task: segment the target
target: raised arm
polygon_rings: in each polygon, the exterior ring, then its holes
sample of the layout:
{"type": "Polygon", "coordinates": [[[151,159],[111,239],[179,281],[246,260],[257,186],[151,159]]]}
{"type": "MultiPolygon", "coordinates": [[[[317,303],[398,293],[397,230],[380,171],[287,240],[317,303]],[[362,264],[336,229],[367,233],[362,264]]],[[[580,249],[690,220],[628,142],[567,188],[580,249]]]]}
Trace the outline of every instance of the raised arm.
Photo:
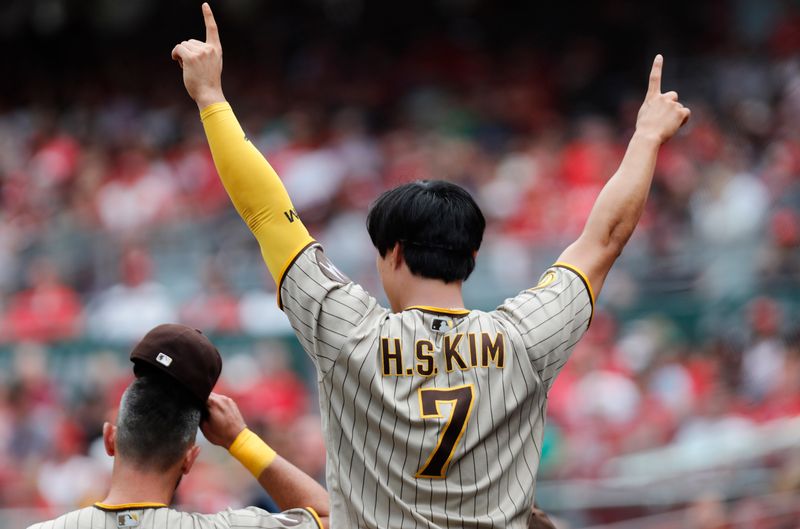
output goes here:
{"type": "Polygon", "coordinates": [[[208,3],[203,3],[202,8],[206,30],[206,42],[193,39],[181,42],[172,51],[172,57],[183,68],[183,80],[188,93],[197,103],[215,164],[223,184],[238,212],[258,240],[266,264],[277,285],[291,260],[313,240],[301,222],[279,177],[263,156],[248,140],[225,98],[221,87],[222,51],[217,25],[208,3]]]}
{"type": "Polygon", "coordinates": [[[602,189],[593,207],[580,237],[561,254],[559,261],[575,266],[586,274],[596,296],[600,292],[606,276],[632,234],[642,213],[651,184],[658,152],[660,145],[674,135],[690,116],[690,110],[678,102],[678,94],[673,91],[661,94],[661,83],[663,56],[657,55],[652,66],[647,94],[638,115],[635,131],[619,168],[602,189]]]}
{"type": "Polygon", "coordinates": [[[230,398],[213,392],[208,399],[208,418],[201,423],[201,428],[206,438],[212,443],[225,448],[251,472],[265,490],[282,510],[297,508],[311,508],[318,517],[321,524],[327,528],[329,513],[329,498],[325,489],[315,480],[277,454],[254,433],[248,429],[236,403],[230,398]]]}

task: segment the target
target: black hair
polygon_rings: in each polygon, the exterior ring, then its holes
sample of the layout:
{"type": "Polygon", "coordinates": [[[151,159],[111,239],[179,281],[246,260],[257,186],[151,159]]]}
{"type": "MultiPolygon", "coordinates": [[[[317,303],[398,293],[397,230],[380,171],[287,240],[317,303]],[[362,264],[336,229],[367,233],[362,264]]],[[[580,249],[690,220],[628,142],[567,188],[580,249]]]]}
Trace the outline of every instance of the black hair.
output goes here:
{"type": "Polygon", "coordinates": [[[126,390],[122,396],[117,422],[116,445],[118,455],[141,469],[164,471],[170,468],[181,460],[190,446],[194,443],[201,418],[201,408],[188,392],[163,375],[149,374],[135,380],[126,390]]]}
{"type": "Polygon", "coordinates": [[[466,280],[475,267],[475,253],[480,247],[485,227],[485,219],[477,204],[466,190],[456,184],[439,180],[423,180],[402,185],[383,193],[371,206],[367,219],[367,229],[374,245],[382,257],[397,244],[401,245],[404,259],[413,275],[441,280],[447,283],[466,280]]]}

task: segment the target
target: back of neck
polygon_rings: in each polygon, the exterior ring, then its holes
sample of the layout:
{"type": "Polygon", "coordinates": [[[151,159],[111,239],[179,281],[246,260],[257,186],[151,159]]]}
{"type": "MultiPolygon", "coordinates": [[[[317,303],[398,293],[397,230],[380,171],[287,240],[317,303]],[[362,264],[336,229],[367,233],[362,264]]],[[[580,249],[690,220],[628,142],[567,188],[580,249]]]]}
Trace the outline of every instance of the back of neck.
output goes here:
{"type": "Polygon", "coordinates": [[[142,503],[151,504],[159,504],[170,505],[180,476],[179,471],[154,472],[144,471],[120,463],[118,457],[113,468],[109,493],[101,503],[109,505],[138,504],[142,503]]]}
{"type": "Polygon", "coordinates": [[[464,308],[461,281],[449,283],[433,279],[415,277],[412,281],[408,281],[407,285],[395,300],[391,300],[392,309],[397,312],[413,306],[424,306],[453,309],[464,308]]]}

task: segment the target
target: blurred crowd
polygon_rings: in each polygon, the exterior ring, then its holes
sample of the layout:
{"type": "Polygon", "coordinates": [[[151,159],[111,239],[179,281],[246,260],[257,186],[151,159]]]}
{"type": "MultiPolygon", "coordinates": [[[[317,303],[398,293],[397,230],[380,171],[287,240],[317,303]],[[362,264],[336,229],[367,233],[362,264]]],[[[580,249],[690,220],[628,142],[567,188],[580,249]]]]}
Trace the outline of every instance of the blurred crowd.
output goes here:
{"type": "MultiPolygon", "coordinates": [[[[159,321],[180,319],[212,331],[271,333],[260,314],[268,303],[251,297],[255,290],[275,290],[262,271],[257,251],[233,213],[216,174],[194,107],[176,88],[176,98],[151,102],[135,94],[113,93],[101,102],[76,101],[57,111],[45,105],[8,108],[0,116],[0,291],[3,295],[0,341],[52,341],[84,336],[127,343],[159,321]]],[[[466,290],[481,308],[491,305],[496,287],[510,293],[535,281],[538,274],[580,231],[599,190],[617,167],[634,126],[643,82],[620,90],[621,102],[613,115],[581,113],[573,117],[555,109],[556,88],[541,81],[549,68],[534,56],[487,81],[482,58],[443,49],[440,64],[426,65],[417,56],[408,58],[411,79],[424,78],[423,65],[437,72],[449,64],[450,75],[480,73],[479,80],[451,87],[443,80],[426,82],[397,94],[387,78],[345,78],[321,57],[305,57],[323,71],[307,82],[326,88],[295,100],[288,88],[268,82],[233,91],[233,103],[250,137],[281,175],[301,215],[336,263],[373,291],[378,291],[364,219],[369,204],[381,190],[412,179],[447,178],[471,189],[489,219],[477,274],[466,290]]],[[[797,288],[800,278],[800,144],[794,125],[800,116],[800,63],[794,60],[770,62],[722,60],[704,63],[703,84],[714,88],[705,95],[696,74],[666,77],[667,88],[680,88],[694,113],[684,132],[662,148],[650,202],[618,274],[612,277],[606,302],[616,309],[631,308],[654,292],[684,292],[706,305],[746,299],[757,291],[797,288]]],[[[180,87],[178,70],[164,76],[180,87]]],[[[231,85],[243,83],[233,72],[231,85]]]]}
{"type": "MultiPolygon", "coordinates": [[[[60,512],[101,498],[110,467],[98,438],[130,376],[126,349],[156,323],[179,320],[216,336],[246,336],[247,347],[227,356],[222,384],[274,447],[314,476],[324,476],[324,457],[312,377],[296,372],[289,327],[275,304],[275,292],[255,244],[230,207],[206,145],[196,110],[181,89],[179,69],[135,61],[76,76],[64,97],[38,96],[41,78],[30,79],[32,100],[0,106],[0,431],[0,507],[37,507],[60,512]],[[82,352],[56,362],[68,343],[82,352]]],[[[666,55],[665,90],[676,89],[693,112],[690,124],[661,150],[650,202],[634,238],[606,284],[595,321],[552,390],[540,480],[611,476],[608,461],[617,456],[724,435],[744,436],[762,426],[800,416],[800,133],[800,32],[792,11],[779,11],[765,30],[751,27],[740,38],[760,43],[750,55],[729,41],[706,55],[666,55]]],[[[301,216],[340,268],[381,298],[364,221],[368,206],[381,190],[413,179],[446,178],[472,191],[489,221],[477,271],[465,287],[471,308],[487,309],[530,284],[579,232],[596,195],[622,159],[646,85],[647,62],[618,73],[604,43],[575,38],[557,56],[540,49],[511,46],[499,52],[433,36],[398,53],[368,47],[347,58],[329,42],[314,42],[294,52],[281,69],[269,62],[249,64],[226,55],[225,90],[248,135],[282,177],[301,216]]],[[[253,500],[263,502],[244,473],[211,447],[180,489],[180,502],[206,511],[253,500]]],[[[766,503],[717,501],[697,506],[687,528],[731,528],[739,517],[770,510],[766,503]]],[[[771,468],[769,492],[800,491],[800,454],[783,451],[740,461],[742,467],[771,468]]],[[[782,529],[781,521],[751,527],[782,529]]]]}
{"type": "MultiPolygon", "coordinates": [[[[29,343],[16,349],[0,390],[0,507],[40,509],[40,517],[56,515],[69,508],[87,505],[105,498],[113,459],[105,453],[101,437],[104,421],[113,422],[122,392],[133,379],[132,368],[124,351],[89,350],[69,366],[62,363],[59,374],[54,374],[44,348],[29,343]]],[[[279,452],[315,478],[324,479],[325,454],[319,419],[314,413],[308,383],[291,367],[289,353],[281,341],[267,341],[254,344],[244,353],[225,354],[224,373],[215,390],[235,398],[251,429],[262,435],[279,452]]],[[[223,450],[208,443],[198,434],[202,455],[192,473],[183,480],[176,501],[203,512],[219,511],[229,505],[260,505],[270,509],[275,507],[243,468],[223,450]]]]}

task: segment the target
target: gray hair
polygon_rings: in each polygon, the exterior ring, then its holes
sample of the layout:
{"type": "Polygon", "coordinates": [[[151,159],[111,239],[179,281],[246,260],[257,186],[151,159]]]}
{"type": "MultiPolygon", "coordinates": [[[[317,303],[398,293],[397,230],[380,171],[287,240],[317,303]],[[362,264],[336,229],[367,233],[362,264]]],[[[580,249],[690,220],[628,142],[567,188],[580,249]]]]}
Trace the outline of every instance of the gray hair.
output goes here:
{"type": "Polygon", "coordinates": [[[154,374],[135,379],[125,391],[121,400],[117,422],[116,447],[118,456],[142,469],[161,471],[167,470],[181,460],[190,446],[194,444],[201,417],[201,409],[185,391],[168,378],[154,374]]]}

